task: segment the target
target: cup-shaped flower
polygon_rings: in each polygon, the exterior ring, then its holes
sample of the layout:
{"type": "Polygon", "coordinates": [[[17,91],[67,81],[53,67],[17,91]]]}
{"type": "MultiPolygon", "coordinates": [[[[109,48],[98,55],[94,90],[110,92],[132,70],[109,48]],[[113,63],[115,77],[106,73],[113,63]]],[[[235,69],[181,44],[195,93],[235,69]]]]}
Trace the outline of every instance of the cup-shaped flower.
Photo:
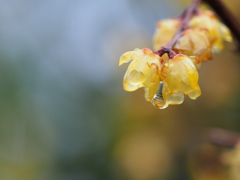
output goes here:
{"type": "Polygon", "coordinates": [[[212,55],[212,51],[210,45],[210,43],[208,37],[208,30],[204,28],[191,28],[184,31],[182,36],[175,45],[174,48],[176,52],[185,54],[186,55],[191,56],[195,56],[196,58],[196,62],[197,64],[208,60],[212,60],[213,59],[212,55]]]}
{"type": "Polygon", "coordinates": [[[150,101],[156,93],[158,89],[160,80],[159,75],[160,72],[162,67],[161,62],[161,58],[151,50],[147,48],[144,49],[135,49],[134,51],[130,51],[123,54],[120,59],[119,65],[121,65],[124,63],[131,62],[125,74],[123,82],[123,86],[124,90],[129,91],[134,91],[138,89],[139,88],[144,87],[145,93],[145,100],[150,101]]]}
{"type": "Polygon", "coordinates": [[[177,54],[174,58],[170,59],[168,63],[167,63],[163,66],[162,71],[164,71],[165,75],[164,74],[165,78],[163,79],[164,85],[163,92],[163,96],[165,99],[169,99],[168,95],[169,96],[173,96],[178,93],[181,92],[186,95],[188,95],[191,99],[195,99],[201,95],[201,91],[199,86],[198,83],[198,72],[195,66],[192,61],[188,56],[181,54],[177,54]]]}
{"type": "Polygon", "coordinates": [[[195,99],[201,95],[201,91],[199,86],[198,83],[198,73],[196,68],[192,61],[188,56],[182,54],[178,54],[171,59],[170,58],[168,62],[163,65],[161,72],[161,80],[159,88],[153,99],[151,101],[153,105],[160,109],[164,109],[170,105],[182,104],[184,100],[184,94],[189,96],[191,99],[195,99]]]}
{"type": "Polygon", "coordinates": [[[153,42],[154,50],[158,50],[159,49],[163,46],[166,46],[171,40],[177,32],[179,27],[180,27],[180,23],[179,19],[177,19],[171,18],[173,19],[168,19],[162,20],[158,22],[157,27],[155,31],[155,33],[153,37],[153,42]]]}
{"type": "Polygon", "coordinates": [[[223,49],[224,47],[224,41],[231,42],[232,40],[231,32],[230,31],[224,24],[219,21],[217,17],[212,11],[206,10],[204,11],[200,11],[197,15],[193,16],[193,17],[189,23],[189,26],[193,28],[205,28],[209,31],[208,36],[209,39],[212,45],[213,50],[215,51],[219,51],[223,49]]]}

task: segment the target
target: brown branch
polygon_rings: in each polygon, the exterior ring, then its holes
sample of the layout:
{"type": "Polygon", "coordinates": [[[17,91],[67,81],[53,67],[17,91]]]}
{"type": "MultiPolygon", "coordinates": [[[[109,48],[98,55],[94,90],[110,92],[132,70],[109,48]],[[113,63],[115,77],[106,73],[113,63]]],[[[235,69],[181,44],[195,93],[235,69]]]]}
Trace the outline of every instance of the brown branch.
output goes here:
{"type": "Polygon", "coordinates": [[[235,37],[238,42],[238,45],[240,45],[240,24],[235,17],[231,12],[225,5],[221,0],[202,0],[204,1],[213,9],[227,26],[228,26],[232,33],[235,37]]]}
{"type": "Polygon", "coordinates": [[[240,133],[231,131],[218,128],[212,128],[210,129],[209,129],[206,138],[207,136],[207,140],[213,143],[221,145],[230,147],[234,147],[240,140],[240,133]]]}
{"type": "Polygon", "coordinates": [[[181,21],[181,25],[178,30],[174,37],[173,38],[169,43],[168,46],[160,48],[160,49],[154,52],[160,56],[161,56],[166,53],[168,54],[169,58],[173,58],[176,53],[172,50],[173,47],[180,38],[185,29],[188,27],[188,24],[192,16],[196,11],[199,4],[200,4],[201,0],[194,0],[192,4],[186,9],[180,17],[181,21]]]}
{"type": "MultiPolygon", "coordinates": [[[[180,17],[181,21],[181,25],[173,39],[169,42],[168,46],[164,47],[154,52],[160,56],[161,56],[166,53],[168,54],[169,58],[173,58],[175,54],[175,53],[172,49],[173,47],[180,38],[182,35],[183,31],[187,28],[189,20],[190,20],[193,14],[197,11],[197,7],[201,2],[201,0],[194,0],[192,4],[186,9],[180,17]]],[[[222,20],[229,28],[235,37],[238,42],[238,46],[240,47],[240,25],[234,16],[223,3],[221,0],[202,0],[204,1],[210,5],[222,20]]]]}

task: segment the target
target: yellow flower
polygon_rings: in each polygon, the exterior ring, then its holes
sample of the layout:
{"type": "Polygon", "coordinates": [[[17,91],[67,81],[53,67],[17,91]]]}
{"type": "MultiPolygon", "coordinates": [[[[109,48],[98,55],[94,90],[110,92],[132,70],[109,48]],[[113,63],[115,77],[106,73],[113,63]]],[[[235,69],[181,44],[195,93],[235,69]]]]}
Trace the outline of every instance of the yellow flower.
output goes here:
{"type": "Polygon", "coordinates": [[[215,14],[211,11],[205,10],[207,11],[202,11],[198,14],[193,17],[189,23],[189,26],[193,28],[206,28],[209,32],[208,37],[212,45],[214,51],[218,51],[223,49],[224,45],[224,41],[231,42],[232,40],[231,32],[230,31],[225,25],[220,22],[215,14]]]}
{"type": "Polygon", "coordinates": [[[198,72],[191,59],[185,55],[181,54],[177,54],[173,59],[169,59],[169,62],[168,62],[163,66],[162,71],[162,88],[160,85],[160,88],[158,92],[154,97],[154,98],[151,102],[157,107],[161,109],[166,108],[168,105],[173,104],[181,104],[184,100],[184,94],[189,96],[191,99],[195,99],[201,95],[201,91],[199,86],[198,83],[198,72]]]}
{"type": "Polygon", "coordinates": [[[191,99],[195,99],[199,96],[201,92],[198,83],[198,73],[193,63],[192,64],[192,60],[185,55],[179,54],[177,54],[174,58],[169,60],[169,61],[164,68],[167,68],[167,75],[165,79],[163,80],[168,88],[168,90],[170,94],[174,94],[180,91],[186,95],[188,95],[191,99]]]}
{"type": "Polygon", "coordinates": [[[212,55],[212,51],[211,49],[209,40],[207,36],[208,35],[208,31],[206,29],[200,28],[197,28],[193,29],[189,29],[185,30],[182,36],[178,41],[174,47],[175,51],[178,53],[182,53],[189,56],[195,56],[196,58],[196,64],[209,60],[213,59],[212,55]]]}
{"type": "Polygon", "coordinates": [[[150,101],[156,93],[158,89],[160,80],[159,75],[162,66],[160,62],[161,62],[161,58],[157,55],[151,50],[147,48],[144,49],[135,49],[134,51],[130,51],[123,54],[120,59],[119,65],[132,61],[129,66],[128,69],[125,74],[123,84],[124,90],[129,91],[134,91],[138,89],[139,88],[144,87],[145,93],[145,100],[150,101]]]}
{"type": "Polygon", "coordinates": [[[154,50],[157,50],[161,48],[162,46],[166,46],[168,43],[174,36],[177,32],[180,25],[180,23],[179,19],[165,19],[167,20],[162,20],[158,22],[156,31],[155,32],[153,39],[154,45],[154,50]]]}

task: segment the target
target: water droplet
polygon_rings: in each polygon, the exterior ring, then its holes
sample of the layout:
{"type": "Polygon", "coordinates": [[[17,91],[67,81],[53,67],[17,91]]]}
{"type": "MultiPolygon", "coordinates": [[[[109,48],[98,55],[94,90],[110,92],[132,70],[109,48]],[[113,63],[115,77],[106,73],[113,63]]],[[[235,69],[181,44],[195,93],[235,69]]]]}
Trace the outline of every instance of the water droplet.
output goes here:
{"type": "Polygon", "coordinates": [[[168,105],[164,99],[163,96],[162,92],[163,88],[163,82],[160,82],[159,88],[157,92],[154,96],[152,100],[151,101],[154,106],[160,109],[163,109],[167,107],[168,105]]]}

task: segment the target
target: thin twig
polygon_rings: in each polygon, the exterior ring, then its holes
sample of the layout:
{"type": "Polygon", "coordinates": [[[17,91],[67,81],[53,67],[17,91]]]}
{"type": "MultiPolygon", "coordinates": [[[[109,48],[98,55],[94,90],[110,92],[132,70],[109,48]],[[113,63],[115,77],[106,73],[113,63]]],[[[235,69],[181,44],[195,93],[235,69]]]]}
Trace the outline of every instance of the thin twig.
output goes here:
{"type": "Polygon", "coordinates": [[[181,37],[183,32],[188,28],[188,24],[192,16],[196,11],[199,4],[200,4],[201,0],[194,0],[192,4],[187,8],[181,16],[180,18],[181,22],[181,26],[179,28],[177,32],[173,38],[166,47],[162,47],[162,48],[154,52],[157,54],[160,56],[161,56],[166,53],[168,54],[169,58],[174,58],[172,57],[176,54],[172,49],[173,47],[181,37]]]}
{"type": "Polygon", "coordinates": [[[212,142],[213,143],[221,145],[230,147],[234,147],[240,140],[240,133],[227,130],[226,130],[219,128],[212,128],[208,130],[207,137],[208,141],[212,142]]]}

